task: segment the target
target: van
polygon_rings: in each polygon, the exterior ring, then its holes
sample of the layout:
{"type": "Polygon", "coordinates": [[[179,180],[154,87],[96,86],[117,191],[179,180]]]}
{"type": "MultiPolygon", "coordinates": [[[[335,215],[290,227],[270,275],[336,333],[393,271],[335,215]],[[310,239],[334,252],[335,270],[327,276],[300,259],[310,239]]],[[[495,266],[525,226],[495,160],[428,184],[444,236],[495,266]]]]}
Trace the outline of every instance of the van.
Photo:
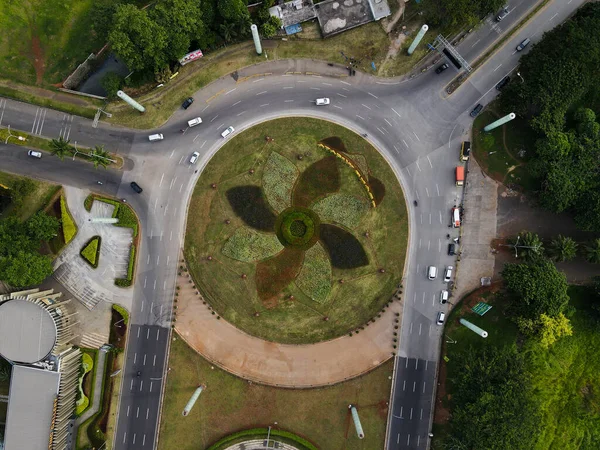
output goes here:
{"type": "Polygon", "coordinates": [[[437,274],[437,268],[434,266],[429,266],[428,271],[428,277],[430,280],[434,280],[436,278],[437,274]]]}
{"type": "Polygon", "coordinates": [[[437,318],[437,322],[436,320],[437,325],[443,325],[443,324],[445,320],[445,313],[443,312],[439,312],[437,318]]]}
{"type": "Polygon", "coordinates": [[[158,134],[153,134],[149,136],[149,141],[156,141],[163,140],[163,134],[162,134],[156,133],[158,134]]]}
{"type": "Polygon", "coordinates": [[[449,292],[446,290],[442,290],[440,296],[440,303],[442,304],[446,304],[449,298],[449,292]]]}
{"type": "Polygon", "coordinates": [[[29,149],[28,154],[30,157],[34,157],[39,159],[42,158],[42,153],[38,151],[30,150],[29,149]]]}
{"type": "Polygon", "coordinates": [[[454,228],[458,228],[461,226],[460,215],[460,208],[456,207],[452,209],[452,216],[453,226],[454,228]]]}
{"type": "Polygon", "coordinates": [[[530,39],[528,38],[524,40],[516,47],[516,50],[520,52],[521,51],[530,43],[530,39]]]}
{"type": "Polygon", "coordinates": [[[193,127],[202,123],[202,119],[199,117],[192,119],[187,122],[188,126],[189,127],[193,127]]]}
{"type": "Polygon", "coordinates": [[[448,244],[448,254],[449,256],[453,256],[457,255],[458,245],[458,244],[457,244],[452,243],[448,244]]]}
{"type": "MultiPolygon", "coordinates": [[[[469,159],[470,153],[471,144],[470,141],[463,141],[461,147],[460,160],[462,161],[466,161],[469,159]]],[[[477,105],[480,106],[482,105],[477,105]]]]}

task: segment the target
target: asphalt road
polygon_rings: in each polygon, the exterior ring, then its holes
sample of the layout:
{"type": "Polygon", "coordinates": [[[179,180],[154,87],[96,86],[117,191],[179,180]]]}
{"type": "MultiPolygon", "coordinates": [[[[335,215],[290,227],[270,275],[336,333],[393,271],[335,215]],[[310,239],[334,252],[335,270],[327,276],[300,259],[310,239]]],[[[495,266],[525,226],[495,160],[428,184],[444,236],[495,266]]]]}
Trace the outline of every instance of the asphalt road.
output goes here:
{"type": "MultiPolygon", "coordinates": [[[[496,95],[495,84],[516,66],[519,55],[513,50],[524,37],[531,37],[533,42],[582,4],[583,0],[565,2],[553,1],[451,96],[445,97],[443,87],[456,74],[449,70],[439,75],[429,72],[405,82],[383,81],[361,75],[344,80],[338,78],[286,75],[257,78],[238,84],[229,78],[218,81],[218,87],[223,93],[207,103],[211,93],[206,89],[195,94],[196,101],[187,111],[179,110],[160,131],[165,137],[165,141],[149,142],[146,133],[119,129],[103,125],[92,129],[91,121],[17,102],[0,100],[0,124],[53,138],[60,136],[91,146],[101,144],[126,156],[131,169],[124,172],[96,170],[81,161],[60,161],[48,155],[33,162],[22,148],[0,145],[0,164],[3,170],[29,175],[79,187],[97,188],[96,181],[102,176],[104,192],[127,200],[137,211],[142,222],[141,241],[131,320],[132,326],[127,349],[114,449],[155,449],[167,351],[176,273],[184,233],[187,205],[199,172],[224,141],[219,134],[232,124],[237,133],[259,122],[284,115],[321,117],[368,135],[367,139],[380,149],[399,177],[411,209],[411,233],[406,274],[403,321],[387,445],[389,449],[426,448],[431,427],[432,407],[442,329],[434,323],[437,313],[447,307],[439,304],[444,266],[454,265],[454,259],[446,254],[451,209],[462,198],[453,177],[461,141],[468,136],[472,120],[468,114],[476,103],[487,103],[496,95]],[[200,115],[204,123],[181,133],[186,121],[200,115]],[[426,272],[428,265],[435,265],[439,272],[436,281],[427,280],[426,272]],[[318,108],[313,102],[318,97],[330,97],[331,105],[318,108]],[[188,161],[193,150],[201,153],[201,160],[192,166],[188,161]],[[128,185],[135,180],[145,191],[136,195],[128,185]]],[[[471,48],[487,48],[498,35],[484,26],[460,44],[471,48]]],[[[514,12],[501,23],[517,18],[514,12]]]]}

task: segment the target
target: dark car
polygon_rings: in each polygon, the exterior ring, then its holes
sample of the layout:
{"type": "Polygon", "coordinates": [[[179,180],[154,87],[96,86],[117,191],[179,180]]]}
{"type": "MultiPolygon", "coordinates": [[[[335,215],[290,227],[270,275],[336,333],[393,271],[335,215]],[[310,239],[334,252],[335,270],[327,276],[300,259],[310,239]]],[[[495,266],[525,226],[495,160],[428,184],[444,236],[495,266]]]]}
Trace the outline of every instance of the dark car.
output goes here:
{"type": "Polygon", "coordinates": [[[194,100],[191,96],[184,101],[182,105],[183,109],[188,109],[194,101],[194,100]]]}
{"type": "Polygon", "coordinates": [[[137,193],[142,193],[143,189],[135,182],[131,182],[130,185],[133,190],[137,193]]]}
{"type": "Polygon", "coordinates": [[[521,51],[530,44],[530,39],[528,38],[524,40],[516,47],[516,50],[520,52],[521,51]]]}
{"type": "Polygon", "coordinates": [[[458,245],[456,244],[448,244],[448,255],[453,256],[457,254],[458,249],[458,245]]]}
{"type": "Polygon", "coordinates": [[[450,66],[446,63],[445,63],[441,65],[435,70],[436,75],[437,74],[439,74],[447,69],[450,66]]]}
{"type": "Polygon", "coordinates": [[[509,76],[505,76],[496,86],[496,89],[500,91],[501,90],[510,82],[510,78],[509,76]]]}
{"type": "Polygon", "coordinates": [[[481,104],[479,104],[471,111],[470,116],[473,117],[477,116],[481,111],[483,109],[483,105],[481,104]]]}
{"type": "Polygon", "coordinates": [[[509,13],[508,7],[506,5],[498,14],[495,19],[497,23],[503,20],[509,13]]]}

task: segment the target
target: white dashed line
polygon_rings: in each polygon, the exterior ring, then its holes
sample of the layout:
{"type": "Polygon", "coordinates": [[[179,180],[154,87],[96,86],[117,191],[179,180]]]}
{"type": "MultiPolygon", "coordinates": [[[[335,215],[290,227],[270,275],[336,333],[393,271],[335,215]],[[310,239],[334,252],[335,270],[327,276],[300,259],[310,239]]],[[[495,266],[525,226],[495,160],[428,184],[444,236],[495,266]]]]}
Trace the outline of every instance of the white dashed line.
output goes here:
{"type": "Polygon", "coordinates": [[[502,65],[503,64],[499,64],[494,70],[494,72],[498,70],[502,65]]]}
{"type": "Polygon", "coordinates": [[[337,105],[333,105],[333,107],[339,109],[344,109],[342,107],[337,105]]]}
{"type": "Polygon", "coordinates": [[[231,106],[235,106],[241,103],[241,101],[238,101],[231,106]]]}
{"type": "Polygon", "coordinates": [[[369,110],[372,110],[370,107],[364,104],[361,104],[361,105],[369,110]]]}
{"type": "Polygon", "coordinates": [[[367,92],[367,94],[377,99],[379,98],[373,94],[369,92],[367,92]]]}
{"type": "Polygon", "coordinates": [[[413,133],[419,142],[420,142],[420,139],[417,134],[413,131],[413,133]]]}
{"type": "Polygon", "coordinates": [[[217,115],[213,117],[210,121],[211,124],[214,120],[217,120],[215,119],[219,116],[217,113],[217,115]]]}
{"type": "Polygon", "coordinates": [[[268,92],[269,91],[263,91],[261,92],[256,94],[256,96],[261,95],[268,92]]]}
{"type": "Polygon", "coordinates": [[[293,102],[295,101],[293,100],[285,100],[284,102],[286,103],[293,102]]]}
{"type": "Polygon", "coordinates": [[[358,115],[355,116],[360,119],[365,120],[364,118],[358,115]]]}
{"type": "Polygon", "coordinates": [[[264,104],[260,105],[260,107],[265,107],[270,105],[268,104],[264,104]]]}
{"type": "Polygon", "coordinates": [[[239,113],[238,112],[237,116],[240,116],[246,112],[247,111],[243,111],[239,113]]]}
{"type": "Polygon", "coordinates": [[[407,148],[409,148],[409,147],[405,140],[403,138],[402,141],[407,148]]]}
{"type": "Polygon", "coordinates": [[[254,83],[264,80],[264,78],[259,78],[261,79],[254,80],[253,83],[254,83]]]}
{"type": "Polygon", "coordinates": [[[392,125],[385,117],[384,120],[391,128],[392,126],[392,125]]]}
{"type": "Polygon", "coordinates": [[[346,97],[348,96],[338,93],[335,94],[344,98],[348,98],[346,97]]]}
{"type": "Polygon", "coordinates": [[[427,154],[427,159],[429,163],[431,168],[433,168],[431,161],[428,155],[427,154]]]}
{"type": "Polygon", "coordinates": [[[392,111],[401,118],[402,116],[393,108],[391,108],[392,111]]]}
{"type": "Polygon", "coordinates": [[[238,88],[234,88],[230,90],[225,93],[224,95],[227,95],[232,92],[236,90],[238,88]]]}

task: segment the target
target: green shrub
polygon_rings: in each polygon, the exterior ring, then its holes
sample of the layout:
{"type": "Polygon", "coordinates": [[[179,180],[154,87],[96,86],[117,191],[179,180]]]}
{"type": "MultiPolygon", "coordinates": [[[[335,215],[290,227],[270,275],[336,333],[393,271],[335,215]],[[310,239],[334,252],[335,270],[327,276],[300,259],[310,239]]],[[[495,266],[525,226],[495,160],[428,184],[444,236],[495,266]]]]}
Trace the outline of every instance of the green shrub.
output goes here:
{"type": "Polygon", "coordinates": [[[119,305],[113,303],[112,308],[113,309],[121,315],[124,321],[125,325],[127,325],[129,320],[129,313],[126,309],[119,305]]]}
{"type": "Polygon", "coordinates": [[[60,199],[61,213],[61,218],[63,233],[65,244],[68,244],[74,237],[77,233],[77,227],[68,209],[64,196],[61,195],[60,199]]]}
{"type": "Polygon", "coordinates": [[[84,260],[86,260],[93,268],[97,268],[99,260],[99,256],[101,241],[101,236],[93,236],[82,248],[80,254],[84,260]]]}
{"type": "Polygon", "coordinates": [[[119,202],[114,200],[103,197],[96,197],[96,199],[105,203],[113,205],[115,207],[112,216],[114,218],[118,218],[119,222],[114,225],[116,226],[133,228],[133,236],[137,238],[138,230],[138,224],[137,217],[134,212],[132,208],[128,205],[119,202]]]}
{"type": "Polygon", "coordinates": [[[84,207],[88,212],[92,210],[91,209],[93,202],[94,198],[93,194],[89,194],[84,201],[84,207]]]}
{"type": "Polygon", "coordinates": [[[133,278],[135,265],[136,249],[133,243],[130,248],[130,253],[128,265],[127,278],[121,278],[115,279],[115,285],[122,287],[127,287],[131,286],[133,278]]]}

